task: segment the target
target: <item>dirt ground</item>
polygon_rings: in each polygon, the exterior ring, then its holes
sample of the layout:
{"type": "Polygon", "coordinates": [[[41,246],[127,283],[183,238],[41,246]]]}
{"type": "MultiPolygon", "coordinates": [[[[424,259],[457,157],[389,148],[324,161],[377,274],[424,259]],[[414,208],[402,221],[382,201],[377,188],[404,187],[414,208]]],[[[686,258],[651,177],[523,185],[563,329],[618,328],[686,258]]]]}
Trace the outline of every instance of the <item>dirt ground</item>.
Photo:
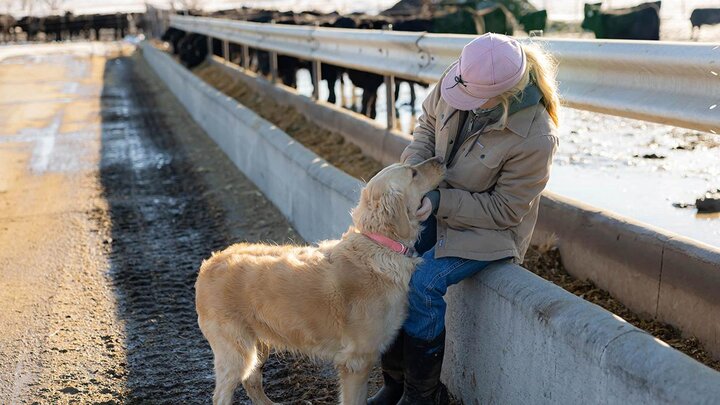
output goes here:
{"type": "MultiPolygon", "coordinates": [[[[278,107],[276,102],[255,92],[241,81],[233,78],[226,70],[211,64],[203,64],[193,70],[202,79],[255,111],[264,118],[282,128],[291,136],[303,143],[319,155],[337,167],[358,178],[369,179],[376,173],[379,163],[365,156],[351,156],[361,153],[360,149],[344,141],[339,134],[330,134],[320,128],[289,106],[278,107]],[[362,165],[352,167],[352,162],[363,161],[362,165]],[[341,145],[341,148],[331,148],[333,144],[341,145]],[[319,136],[326,136],[330,138],[323,141],[319,136]],[[320,142],[328,146],[317,147],[320,142]],[[309,138],[307,134],[319,134],[309,138]]],[[[679,330],[670,325],[651,319],[640,318],[607,292],[596,287],[589,281],[576,279],[567,273],[562,264],[558,250],[548,246],[544,247],[531,247],[523,266],[534,273],[580,297],[622,317],[635,326],[648,332],[677,349],[714,369],[720,370],[720,360],[715,359],[703,349],[702,344],[694,337],[683,336],[679,330]]]]}
{"type": "Polygon", "coordinates": [[[121,348],[124,337],[122,322],[115,316],[117,309],[113,291],[105,274],[109,266],[103,237],[90,213],[107,209],[102,201],[97,166],[100,160],[100,99],[91,95],[101,92],[105,58],[99,57],[46,56],[37,61],[30,57],[8,59],[0,63],[0,125],[0,289],[0,324],[4,325],[0,339],[0,403],[63,403],[76,396],[102,402],[123,395],[123,382],[114,376],[124,373],[125,356],[121,348]]]}
{"type": "MultiPolygon", "coordinates": [[[[0,342],[0,404],[124,403],[173,404],[209,403],[213,385],[212,354],[197,326],[194,304],[194,279],[202,258],[236,241],[303,242],[279,213],[192,121],[139,57],[127,54],[104,57],[62,55],[15,58],[0,61],[0,97],[3,107],[0,111],[0,243],[0,322],[4,326],[0,342]]],[[[265,367],[266,389],[271,399],[288,403],[331,404],[337,401],[335,372],[329,366],[286,355],[273,355],[265,367]]],[[[238,403],[250,403],[239,388],[235,396],[238,403]]],[[[377,386],[377,371],[372,379],[377,386]]]]}

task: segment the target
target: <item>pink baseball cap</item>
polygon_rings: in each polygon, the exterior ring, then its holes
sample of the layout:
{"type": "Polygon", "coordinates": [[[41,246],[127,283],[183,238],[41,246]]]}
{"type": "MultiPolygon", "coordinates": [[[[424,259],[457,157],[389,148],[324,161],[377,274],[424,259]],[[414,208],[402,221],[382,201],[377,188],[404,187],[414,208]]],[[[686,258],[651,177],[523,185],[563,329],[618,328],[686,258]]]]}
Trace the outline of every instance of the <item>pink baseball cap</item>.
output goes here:
{"type": "Polygon", "coordinates": [[[511,89],[521,80],[526,68],[526,57],[519,42],[513,38],[503,35],[491,33],[487,33],[478,37],[466,45],[463,49],[460,57],[448,71],[442,81],[441,96],[450,106],[459,110],[472,110],[480,107],[490,99],[499,95],[511,89]]]}

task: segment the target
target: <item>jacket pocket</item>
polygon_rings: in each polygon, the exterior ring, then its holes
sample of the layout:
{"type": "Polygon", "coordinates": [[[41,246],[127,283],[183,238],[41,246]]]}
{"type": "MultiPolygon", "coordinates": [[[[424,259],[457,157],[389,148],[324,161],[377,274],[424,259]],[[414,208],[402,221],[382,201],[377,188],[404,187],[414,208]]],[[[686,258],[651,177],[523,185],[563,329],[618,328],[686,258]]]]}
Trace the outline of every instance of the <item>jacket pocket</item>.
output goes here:
{"type": "Polygon", "coordinates": [[[448,172],[446,177],[448,181],[453,187],[462,189],[473,192],[479,192],[487,190],[493,187],[497,180],[497,176],[501,169],[504,158],[504,154],[501,149],[497,147],[489,148],[482,147],[481,145],[474,145],[473,149],[468,153],[462,150],[455,163],[448,172]]]}
{"type": "Polygon", "coordinates": [[[504,151],[502,151],[500,147],[496,147],[491,149],[486,149],[479,145],[475,145],[475,146],[468,156],[465,158],[471,159],[482,164],[485,168],[490,169],[497,169],[501,164],[504,159],[505,155],[504,151]]]}

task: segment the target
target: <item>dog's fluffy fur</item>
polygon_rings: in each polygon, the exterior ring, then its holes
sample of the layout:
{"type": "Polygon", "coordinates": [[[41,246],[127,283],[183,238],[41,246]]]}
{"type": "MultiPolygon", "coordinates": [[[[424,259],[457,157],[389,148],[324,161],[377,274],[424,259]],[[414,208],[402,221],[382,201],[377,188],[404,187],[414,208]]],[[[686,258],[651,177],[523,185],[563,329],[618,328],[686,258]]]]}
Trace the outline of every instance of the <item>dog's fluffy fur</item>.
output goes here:
{"type": "Polygon", "coordinates": [[[362,232],[378,233],[412,246],[419,233],[419,223],[414,214],[424,194],[437,187],[444,174],[444,167],[434,159],[416,165],[398,164],[389,166],[376,175],[362,191],[360,202],[352,212],[353,226],[338,240],[321,242],[318,247],[284,246],[239,243],[215,254],[202,264],[196,285],[196,306],[200,328],[212,347],[215,363],[216,386],[213,398],[215,404],[230,404],[235,387],[241,382],[254,404],[273,404],[263,391],[261,368],[271,349],[292,352],[332,361],[337,367],[341,382],[341,404],[366,404],[368,374],[379,355],[393,340],[406,317],[408,284],[419,259],[403,256],[370,240],[362,232]]]}

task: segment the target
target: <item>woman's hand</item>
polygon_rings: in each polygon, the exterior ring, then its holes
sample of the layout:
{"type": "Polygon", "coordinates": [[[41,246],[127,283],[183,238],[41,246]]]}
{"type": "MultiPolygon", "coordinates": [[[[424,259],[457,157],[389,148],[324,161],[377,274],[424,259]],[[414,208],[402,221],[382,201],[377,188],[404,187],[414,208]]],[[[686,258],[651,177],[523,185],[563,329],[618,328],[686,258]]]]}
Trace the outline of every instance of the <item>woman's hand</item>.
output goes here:
{"type": "Polygon", "coordinates": [[[428,219],[430,215],[436,213],[439,205],[440,194],[438,190],[432,190],[425,195],[421,201],[421,205],[416,212],[416,217],[422,222],[428,219]]]}
{"type": "Polygon", "coordinates": [[[433,209],[432,203],[429,198],[425,196],[422,200],[421,205],[415,214],[419,221],[423,222],[429,218],[432,213],[433,209]]]}

